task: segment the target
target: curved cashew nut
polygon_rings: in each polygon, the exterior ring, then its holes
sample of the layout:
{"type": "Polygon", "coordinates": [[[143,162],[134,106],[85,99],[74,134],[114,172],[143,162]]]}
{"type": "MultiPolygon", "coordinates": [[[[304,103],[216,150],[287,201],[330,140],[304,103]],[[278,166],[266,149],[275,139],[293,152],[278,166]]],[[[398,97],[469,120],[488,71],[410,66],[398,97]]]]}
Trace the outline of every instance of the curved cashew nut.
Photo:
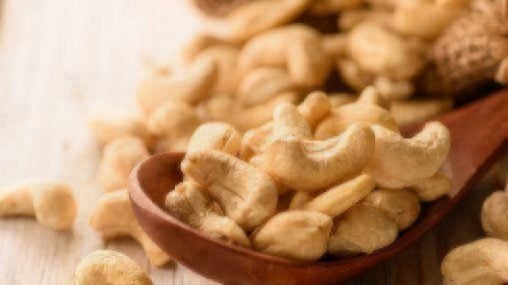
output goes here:
{"type": "Polygon", "coordinates": [[[209,194],[224,210],[226,214],[247,231],[251,230],[264,222],[275,213],[277,202],[277,189],[272,179],[267,175],[253,166],[231,155],[221,152],[213,150],[203,150],[189,153],[186,157],[181,166],[182,172],[193,181],[204,187],[209,194]]]}
{"type": "Polygon", "coordinates": [[[363,174],[355,178],[331,188],[318,195],[314,195],[304,192],[297,192],[293,198],[290,205],[290,209],[300,209],[321,212],[333,218],[340,215],[356,204],[361,200],[369,195],[375,186],[374,180],[369,175],[363,174]],[[298,196],[303,195],[303,198],[298,196]]]}
{"type": "Polygon", "coordinates": [[[258,34],[275,27],[288,23],[305,11],[305,10],[312,1],[308,0],[262,0],[247,3],[241,6],[229,14],[222,23],[212,26],[212,32],[218,37],[228,41],[237,42],[243,42],[258,34]]]}
{"type": "Polygon", "coordinates": [[[188,104],[181,101],[171,100],[158,107],[148,118],[148,128],[159,140],[156,149],[157,152],[172,151],[185,151],[188,143],[195,129],[203,123],[195,109],[188,104]]]}
{"type": "Polygon", "coordinates": [[[232,126],[226,123],[216,122],[209,123],[206,123],[197,128],[191,138],[187,149],[187,153],[195,151],[204,150],[208,149],[221,151],[236,156],[240,152],[241,144],[241,136],[237,130],[232,126]]]}
{"type": "Polygon", "coordinates": [[[482,226],[484,230],[488,236],[494,237],[508,241],[508,192],[504,191],[497,191],[490,195],[484,202],[482,207],[481,216],[481,220],[482,226]]]}
{"type": "Polygon", "coordinates": [[[77,214],[77,207],[70,187],[64,183],[54,182],[46,182],[32,184],[13,186],[0,190],[0,217],[19,216],[24,216],[35,217],[40,224],[59,230],[67,229],[71,227],[77,214]]]}
{"type": "Polygon", "coordinates": [[[360,94],[357,100],[356,101],[357,104],[369,104],[378,106],[384,109],[388,109],[389,105],[387,101],[383,98],[377,90],[377,89],[372,86],[367,86],[360,94]]]}
{"type": "Polygon", "coordinates": [[[317,141],[305,139],[306,134],[300,126],[287,124],[291,122],[290,117],[296,118],[301,116],[295,108],[288,105],[284,105],[274,111],[274,127],[273,136],[266,145],[264,170],[277,180],[294,190],[303,191],[318,191],[333,185],[342,180],[358,175],[367,163],[374,149],[374,135],[369,127],[360,123],[352,125],[340,136],[323,141],[317,141]]]}
{"type": "Polygon", "coordinates": [[[419,183],[411,186],[408,188],[412,191],[417,195],[420,200],[426,202],[433,201],[448,193],[451,189],[451,182],[448,177],[441,173],[437,173],[429,178],[425,179],[419,183]]]}
{"type": "Polygon", "coordinates": [[[372,22],[365,22],[358,25],[351,31],[349,41],[349,49],[351,53],[351,57],[357,62],[362,69],[373,74],[385,76],[397,80],[409,79],[420,73],[425,64],[423,52],[411,45],[404,39],[396,34],[391,32],[379,24],[372,22]]]}
{"type": "Polygon", "coordinates": [[[190,182],[184,182],[174,187],[176,188],[167,194],[165,202],[166,208],[168,212],[180,220],[214,238],[246,247],[249,247],[250,242],[245,233],[231,218],[223,216],[219,207],[214,207],[213,203],[205,189],[200,189],[198,185],[190,182]]]}
{"type": "Polygon", "coordinates": [[[453,107],[453,101],[449,99],[413,99],[405,101],[393,101],[390,107],[390,112],[392,116],[399,126],[404,126],[427,120],[433,117],[445,112],[449,110],[453,107]]]}
{"type": "Polygon", "coordinates": [[[382,212],[387,216],[391,218],[397,223],[399,230],[404,230],[413,224],[418,217],[420,212],[420,204],[417,196],[411,192],[406,190],[386,189],[380,189],[373,192],[365,198],[364,202],[373,206],[382,212]]]}
{"type": "Polygon", "coordinates": [[[359,122],[366,124],[370,126],[375,125],[380,125],[398,133],[398,126],[388,111],[378,106],[370,104],[353,103],[337,107],[331,111],[330,115],[329,115],[319,123],[315,130],[314,137],[319,140],[327,139],[339,135],[347,129],[351,124],[359,122]]]}
{"type": "Polygon", "coordinates": [[[244,73],[256,68],[263,66],[286,66],[288,71],[294,82],[306,87],[321,86],[328,75],[330,67],[328,55],[321,45],[321,41],[318,32],[306,26],[296,24],[271,30],[256,37],[249,41],[243,48],[239,58],[239,69],[244,73]]]}
{"type": "Polygon", "coordinates": [[[142,110],[149,114],[162,104],[168,101],[175,100],[179,100],[184,101],[190,104],[196,104],[205,99],[209,96],[209,92],[213,86],[215,81],[217,68],[212,60],[200,60],[194,62],[189,68],[179,73],[168,75],[155,74],[143,81],[139,87],[138,92],[138,103],[142,110]]]}
{"type": "Polygon", "coordinates": [[[141,116],[128,114],[114,115],[110,115],[105,113],[100,115],[96,115],[91,118],[89,122],[89,127],[94,136],[101,146],[105,146],[112,141],[120,137],[129,136],[137,137],[143,140],[145,144],[149,147],[153,146],[155,139],[148,130],[146,122],[141,116]]]}
{"type": "Polygon", "coordinates": [[[423,130],[412,138],[406,139],[399,134],[378,125],[371,126],[375,136],[375,148],[371,159],[365,170],[369,174],[374,178],[379,186],[392,189],[399,189],[419,183],[426,179],[431,177],[436,173],[446,160],[450,149],[451,140],[449,131],[445,126],[438,122],[432,122],[426,124],[423,130]]]}
{"type": "Polygon", "coordinates": [[[237,68],[237,61],[239,53],[239,50],[236,46],[224,45],[217,45],[209,47],[198,54],[196,60],[198,62],[205,62],[210,61],[215,64],[217,71],[214,85],[211,92],[218,93],[232,93],[236,91],[239,79],[237,68]]]}
{"type": "Polygon", "coordinates": [[[149,157],[149,153],[142,141],[138,138],[132,137],[121,137],[111,142],[104,148],[103,155],[99,168],[99,176],[102,186],[105,191],[114,191],[125,187],[130,172],[135,165],[140,162],[149,157]]]}
{"type": "Polygon", "coordinates": [[[82,259],[76,268],[74,276],[74,284],[79,285],[99,284],[122,285],[128,284],[131,285],[151,285],[153,284],[146,272],[133,260],[129,257],[121,253],[109,250],[99,250],[91,253],[82,259]]]}
{"type": "Polygon", "coordinates": [[[292,91],[297,91],[298,87],[285,70],[277,67],[262,67],[251,70],[247,73],[242,80],[238,88],[237,98],[242,105],[249,107],[263,103],[282,93],[292,91]]]}
{"type": "Polygon", "coordinates": [[[443,275],[443,283],[449,285],[484,284],[502,284],[508,282],[508,241],[504,241],[492,238],[485,238],[457,247],[448,253],[443,260],[441,267],[441,271],[443,275]]]}
{"type": "Polygon", "coordinates": [[[306,261],[315,260],[319,259],[326,251],[332,224],[331,218],[321,213],[310,211],[289,211],[280,213],[274,216],[252,234],[252,244],[255,249],[262,252],[291,259],[306,261]]]}
{"type": "Polygon", "coordinates": [[[109,193],[102,196],[96,204],[92,212],[89,223],[94,230],[101,235],[102,239],[107,240],[122,237],[131,237],[140,243],[144,250],[150,262],[156,266],[160,266],[170,261],[170,257],[163,251],[146,235],[137,222],[131,207],[127,190],[123,189],[122,190],[109,193]]]}
{"type": "Polygon", "coordinates": [[[331,234],[328,249],[331,254],[341,256],[345,256],[354,255],[362,253],[369,254],[376,250],[387,246],[397,239],[398,231],[397,224],[390,218],[384,215],[381,211],[370,205],[362,204],[357,204],[352,207],[341,216],[334,221],[334,227],[331,234]]]}

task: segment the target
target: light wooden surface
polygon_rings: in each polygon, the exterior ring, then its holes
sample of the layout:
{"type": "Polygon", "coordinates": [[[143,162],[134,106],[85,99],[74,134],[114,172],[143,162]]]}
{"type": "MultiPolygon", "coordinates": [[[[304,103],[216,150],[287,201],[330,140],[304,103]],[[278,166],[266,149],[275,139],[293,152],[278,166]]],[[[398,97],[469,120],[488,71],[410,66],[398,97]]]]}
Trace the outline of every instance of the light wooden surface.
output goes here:
{"type": "MultiPolygon", "coordinates": [[[[111,108],[116,111],[134,111],[134,90],[147,58],[166,59],[177,51],[177,47],[199,27],[198,20],[184,0],[112,0],[108,1],[90,0],[0,0],[0,184],[9,184],[30,179],[58,178],[68,181],[74,187],[79,206],[79,215],[73,231],[55,232],[40,226],[30,219],[17,218],[0,221],[0,284],[71,284],[73,270],[80,259],[91,251],[104,247],[121,251],[132,257],[149,271],[156,284],[213,284],[178,264],[162,268],[151,268],[138,245],[130,240],[125,240],[103,243],[88,226],[88,219],[92,206],[102,193],[97,182],[97,166],[100,152],[86,130],[86,117],[95,110],[111,108]]],[[[439,261],[451,247],[482,236],[478,213],[483,199],[492,189],[492,185],[484,181],[443,223],[420,243],[397,258],[372,270],[350,284],[440,284],[439,261]]]]}

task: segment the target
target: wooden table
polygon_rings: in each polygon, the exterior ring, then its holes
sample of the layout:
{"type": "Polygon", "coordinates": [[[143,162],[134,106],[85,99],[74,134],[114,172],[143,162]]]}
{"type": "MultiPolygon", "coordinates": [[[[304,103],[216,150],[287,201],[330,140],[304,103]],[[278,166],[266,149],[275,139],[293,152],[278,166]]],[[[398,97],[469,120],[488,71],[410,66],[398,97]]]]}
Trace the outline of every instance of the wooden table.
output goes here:
{"type": "MultiPolygon", "coordinates": [[[[199,28],[199,20],[183,0],[112,0],[108,1],[62,0],[0,0],[0,184],[7,184],[38,178],[42,179],[55,178],[66,180],[73,186],[79,205],[79,214],[73,231],[56,232],[40,226],[32,220],[19,218],[0,220],[0,284],[70,284],[74,268],[82,257],[96,249],[107,248],[121,251],[132,257],[150,272],[155,284],[210,284],[214,283],[179,265],[157,268],[150,267],[138,245],[131,240],[119,240],[104,244],[88,226],[88,218],[95,201],[103,194],[97,182],[97,168],[100,152],[86,129],[86,120],[90,113],[98,110],[134,111],[134,94],[136,85],[147,61],[171,58],[184,41],[199,28]]],[[[478,213],[483,199],[492,189],[492,185],[485,181],[435,230],[420,243],[397,258],[377,267],[355,280],[350,284],[440,284],[439,263],[444,254],[454,246],[482,236],[478,213]]]]}

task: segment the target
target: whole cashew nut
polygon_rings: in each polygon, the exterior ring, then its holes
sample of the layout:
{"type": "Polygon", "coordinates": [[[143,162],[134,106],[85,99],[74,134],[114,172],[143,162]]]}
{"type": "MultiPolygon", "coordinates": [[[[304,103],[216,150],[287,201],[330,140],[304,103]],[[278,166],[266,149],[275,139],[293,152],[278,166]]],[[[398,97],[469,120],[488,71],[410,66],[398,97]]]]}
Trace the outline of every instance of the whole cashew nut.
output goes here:
{"type": "Polygon", "coordinates": [[[156,266],[161,266],[170,261],[170,257],[163,251],[146,235],[137,222],[131,207],[127,190],[123,189],[122,190],[109,193],[102,196],[96,204],[93,210],[89,221],[90,225],[104,240],[108,240],[121,237],[131,237],[140,243],[144,250],[150,262],[156,266]]]}
{"type": "Polygon", "coordinates": [[[130,172],[135,165],[145,159],[150,155],[143,142],[139,138],[131,137],[122,137],[113,141],[106,146],[103,151],[103,156],[99,168],[100,181],[104,190],[108,192],[117,190],[125,187],[130,172]]]}
{"type": "Polygon", "coordinates": [[[427,202],[435,200],[447,194],[451,189],[451,182],[449,178],[445,175],[441,173],[436,173],[435,175],[409,187],[409,189],[415,193],[421,201],[427,202]]]}
{"type": "Polygon", "coordinates": [[[443,284],[448,285],[490,284],[503,284],[508,282],[508,241],[504,241],[492,238],[485,238],[457,247],[448,253],[443,260],[441,266],[441,271],[443,275],[443,284]]]}
{"type": "Polygon", "coordinates": [[[304,211],[295,210],[280,213],[274,216],[260,228],[253,233],[252,238],[253,249],[273,255],[304,261],[318,260],[326,251],[330,233],[332,226],[332,221],[330,217],[321,213],[310,211],[304,211]]]}
{"type": "Polygon", "coordinates": [[[189,153],[183,161],[181,167],[183,173],[190,179],[205,188],[208,193],[221,207],[225,212],[231,218],[245,230],[248,231],[253,229],[264,222],[275,213],[277,202],[277,189],[271,177],[249,164],[231,155],[214,150],[202,150],[189,153]]]}
{"type": "Polygon", "coordinates": [[[328,250],[331,254],[339,256],[349,256],[363,253],[369,254],[392,243],[397,238],[398,232],[398,227],[394,220],[384,215],[381,211],[370,205],[364,204],[357,204],[352,207],[341,216],[337,217],[334,221],[334,226],[329,240],[328,250]]]}
{"type": "Polygon", "coordinates": [[[274,29],[259,35],[248,42],[243,48],[239,58],[239,67],[242,73],[246,73],[251,70],[263,66],[286,66],[289,73],[294,82],[303,86],[308,87],[321,86],[328,75],[330,67],[328,55],[321,45],[320,36],[318,32],[304,25],[296,24],[274,29]],[[288,45],[289,41],[293,44],[288,45]]]}
{"type": "Polygon", "coordinates": [[[390,107],[390,113],[399,126],[404,126],[409,125],[426,120],[445,112],[450,110],[453,106],[453,101],[449,99],[410,99],[412,100],[400,101],[393,101],[390,107]]]}
{"type": "Polygon", "coordinates": [[[354,60],[346,58],[339,58],[336,62],[335,67],[339,76],[344,83],[349,87],[356,91],[360,91],[373,83],[375,79],[374,75],[362,69],[354,60]]]}
{"type": "Polygon", "coordinates": [[[371,175],[375,180],[378,186],[391,189],[399,189],[417,184],[428,178],[432,177],[444,163],[449,153],[451,141],[450,134],[447,128],[439,122],[432,122],[426,124],[422,131],[410,139],[405,139],[399,134],[377,125],[371,127],[375,134],[375,148],[371,159],[365,170],[366,173],[371,175]]]}
{"type": "Polygon", "coordinates": [[[231,93],[235,92],[239,81],[237,69],[237,61],[239,53],[239,49],[234,46],[222,44],[224,45],[217,45],[209,47],[198,54],[196,60],[198,62],[203,61],[201,62],[212,61],[216,67],[216,73],[215,83],[212,89],[212,93],[231,93]]]}
{"type": "Polygon", "coordinates": [[[508,191],[497,191],[492,194],[484,201],[481,212],[481,220],[482,226],[487,235],[493,237],[508,241],[508,191]]]}
{"type": "Polygon", "coordinates": [[[89,254],[81,260],[75,270],[74,277],[74,284],[79,285],[101,284],[120,285],[151,285],[153,284],[146,272],[134,261],[126,255],[110,250],[98,250],[89,254]]]}
{"type": "Polygon", "coordinates": [[[210,123],[206,123],[197,128],[191,138],[187,149],[187,153],[195,151],[204,150],[208,149],[221,151],[235,156],[239,154],[241,146],[241,135],[234,127],[226,123],[216,122],[212,122],[210,123]]]}
{"type": "Polygon", "coordinates": [[[0,217],[21,216],[35,217],[38,223],[51,228],[59,230],[71,228],[77,214],[77,207],[71,189],[67,184],[58,182],[43,182],[39,183],[13,186],[0,190],[0,217]]]}
{"type": "Polygon", "coordinates": [[[306,139],[309,126],[293,124],[295,122],[302,122],[301,116],[294,106],[288,105],[280,105],[274,112],[274,124],[273,137],[269,140],[264,155],[264,170],[277,180],[292,189],[300,191],[318,191],[331,186],[343,180],[359,174],[367,163],[374,148],[374,138],[373,133],[369,127],[360,123],[351,125],[341,136],[322,141],[306,139]]]}
{"type": "Polygon", "coordinates": [[[249,240],[243,230],[231,218],[223,216],[220,207],[216,207],[204,189],[200,189],[198,185],[190,182],[184,182],[177,185],[174,190],[168,193],[166,197],[165,203],[167,211],[178,219],[191,226],[214,238],[249,248],[249,240]]]}

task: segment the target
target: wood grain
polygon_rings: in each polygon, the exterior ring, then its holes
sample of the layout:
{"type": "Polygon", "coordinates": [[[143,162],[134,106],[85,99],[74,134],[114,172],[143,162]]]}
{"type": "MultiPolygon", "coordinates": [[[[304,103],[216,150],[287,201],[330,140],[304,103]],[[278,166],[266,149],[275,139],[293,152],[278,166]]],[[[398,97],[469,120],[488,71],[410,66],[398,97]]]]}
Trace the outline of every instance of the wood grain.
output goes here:
{"type": "MultiPolygon", "coordinates": [[[[150,272],[156,284],[214,284],[179,265],[162,268],[151,268],[138,245],[128,239],[103,244],[88,226],[87,222],[92,206],[102,193],[97,182],[97,165],[100,152],[86,130],[86,119],[93,111],[114,106],[115,111],[134,111],[134,90],[148,58],[165,60],[175,53],[178,46],[199,27],[199,21],[183,0],[113,0],[107,1],[89,0],[0,0],[0,131],[0,179],[2,185],[37,178],[59,178],[69,181],[74,188],[79,204],[79,215],[73,231],[55,232],[45,228],[28,219],[17,219],[0,220],[0,278],[2,284],[70,284],[74,268],[81,258],[93,250],[105,247],[122,251],[132,257],[150,272]]],[[[466,198],[440,226],[425,237],[423,241],[395,259],[373,269],[349,284],[440,284],[439,261],[449,249],[459,244],[482,236],[478,213],[483,200],[494,187],[485,181],[466,198]]]]}

